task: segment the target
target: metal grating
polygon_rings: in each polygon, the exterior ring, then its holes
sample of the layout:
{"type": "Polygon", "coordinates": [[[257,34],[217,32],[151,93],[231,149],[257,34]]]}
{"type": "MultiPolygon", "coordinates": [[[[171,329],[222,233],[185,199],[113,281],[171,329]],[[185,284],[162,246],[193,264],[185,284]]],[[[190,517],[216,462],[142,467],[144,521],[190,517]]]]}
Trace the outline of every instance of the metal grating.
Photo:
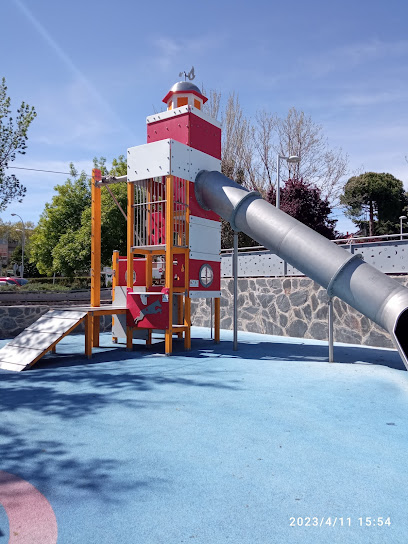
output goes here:
{"type": "MultiPolygon", "coordinates": [[[[134,247],[152,248],[158,249],[165,246],[166,242],[166,204],[167,200],[166,191],[166,177],[163,176],[135,182],[135,201],[134,206],[135,222],[134,247]]],[[[187,247],[187,234],[186,225],[187,207],[186,190],[188,182],[178,177],[173,177],[173,197],[174,201],[173,212],[173,243],[174,247],[187,247]]]]}

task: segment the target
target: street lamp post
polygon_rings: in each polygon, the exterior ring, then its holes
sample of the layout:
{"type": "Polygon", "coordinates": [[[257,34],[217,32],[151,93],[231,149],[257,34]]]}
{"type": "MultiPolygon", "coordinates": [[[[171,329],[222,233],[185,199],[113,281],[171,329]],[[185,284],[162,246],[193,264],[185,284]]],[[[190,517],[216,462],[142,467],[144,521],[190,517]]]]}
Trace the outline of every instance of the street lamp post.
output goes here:
{"type": "Polygon", "coordinates": [[[24,276],[24,257],[25,237],[25,224],[22,218],[18,214],[12,213],[11,215],[14,217],[18,217],[21,221],[23,229],[22,230],[22,257],[21,272],[20,277],[23,278],[24,276]]]}
{"type": "Polygon", "coordinates": [[[279,209],[280,207],[280,164],[281,160],[285,160],[289,163],[295,164],[300,162],[300,157],[296,155],[292,155],[288,157],[278,154],[277,157],[277,175],[276,196],[276,208],[279,209]]]}
{"type": "Polygon", "coordinates": [[[403,220],[406,220],[407,218],[407,216],[401,216],[399,217],[400,223],[400,240],[403,240],[403,220]]]}

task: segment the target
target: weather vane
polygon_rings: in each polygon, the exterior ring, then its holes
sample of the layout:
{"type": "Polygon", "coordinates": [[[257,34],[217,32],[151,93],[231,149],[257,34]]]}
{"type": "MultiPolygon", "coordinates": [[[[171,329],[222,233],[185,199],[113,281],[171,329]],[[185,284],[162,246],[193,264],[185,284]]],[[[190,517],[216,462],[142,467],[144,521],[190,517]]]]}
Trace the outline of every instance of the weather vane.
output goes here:
{"type": "Polygon", "coordinates": [[[179,73],[179,77],[182,77],[184,74],[185,80],[185,82],[188,78],[191,81],[195,79],[194,65],[191,69],[188,73],[184,71],[183,71],[179,73]]]}

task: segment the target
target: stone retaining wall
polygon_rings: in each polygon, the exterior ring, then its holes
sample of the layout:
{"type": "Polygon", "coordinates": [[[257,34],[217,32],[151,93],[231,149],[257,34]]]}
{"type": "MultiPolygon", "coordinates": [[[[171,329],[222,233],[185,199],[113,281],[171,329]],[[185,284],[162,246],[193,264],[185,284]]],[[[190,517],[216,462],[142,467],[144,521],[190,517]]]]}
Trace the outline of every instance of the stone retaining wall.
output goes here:
{"type": "MultiPolygon", "coordinates": [[[[282,336],[299,337],[328,340],[328,301],[326,291],[310,279],[304,278],[251,278],[238,280],[239,330],[282,336]]],[[[381,347],[393,347],[390,337],[383,329],[336,297],[334,297],[334,341],[381,347]]],[[[0,338],[13,338],[51,308],[46,305],[33,305],[29,306],[0,306],[0,338]]],[[[221,320],[221,329],[232,329],[233,301],[233,279],[222,279],[221,320]]],[[[191,304],[192,314],[192,324],[198,326],[210,326],[210,301],[203,299],[193,299],[191,304]]],[[[101,330],[106,331],[111,329],[111,316],[102,316],[101,321],[101,330]]],[[[396,276],[395,279],[408,287],[408,276],[396,276]]],[[[83,332],[85,326],[81,324],[75,332],[83,332]]]]}
{"type": "MultiPolygon", "coordinates": [[[[48,306],[44,305],[33,305],[29,306],[0,306],[0,339],[8,338],[7,339],[13,338],[21,332],[49,310],[52,309],[48,306]]],[[[111,330],[111,316],[101,316],[101,331],[111,330]]],[[[74,331],[74,333],[80,333],[84,332],[84,323],[81,323],[74,331]]]]}
{"type": "MultiPolygon", "coordinates": [[[[282,336],[299,337],[328,340],[328,298],[325,290],[308,278],[251,278],[238,280],[238,330],[282,336]]],[[[358,312],[336,297],[333,301],[334,309],[334,341],[381,347],[394,347],[389,334],[358,312]]],[[[233,280],[225,278],[221,282],[222,293],[221,304],[221,329],[232,329],[233,303],[233,280]]],[[[192,300],[192,323],[197,326],[210,326],[210,300],[192,300]]],[[[408,287],[408,276],[396,276],[395,279],[408,287]]]]}

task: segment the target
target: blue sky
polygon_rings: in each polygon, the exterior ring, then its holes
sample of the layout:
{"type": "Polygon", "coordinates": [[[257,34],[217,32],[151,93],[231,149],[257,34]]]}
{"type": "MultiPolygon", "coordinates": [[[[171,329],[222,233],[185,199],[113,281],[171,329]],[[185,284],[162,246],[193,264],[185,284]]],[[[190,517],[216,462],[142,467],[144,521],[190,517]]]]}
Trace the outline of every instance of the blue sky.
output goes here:
{"type": "MultiPolygon", "coordinates": [[[[106,156],[109,160],[125,152],[128,147],[145,143],[145,117],[161,107],[161,100],[182,70],[195,66],[197,85],[220,90],[225,97],[232,91],[237,92],[245,112],[250,115],[263,108],[284,116],[291,106],[303,110],[322,126],[332,147],[341,147],[349,156],[351,174],[357,170],[389,172],[402,180],[408,190],[408,165],[404,158],[408,153],[408,35],[406,30],[408,7],[406,0],[368,0],[266,2],[261,0],[226,2],[179,2],[100,1],[3,0],[1,5],[0,76],[5,76],[15,108],[23,100],[36,107],[38,115],[30,130],[27,155],[16,160],[15,166],[67,171],[69,161],[90,172],[93,156],[106,156]]],[[[10,221],[12,212],[20,214],[24,220],[37,221],[45,203],[52,199],[54,185],[65,182],[66,176],[18,171],[19,178],[29,191],[22,204],[12,204],[0,217],[10,221]]],[[[341,218],[338,228],[349,231],[351,224],[341,218]]]]}

